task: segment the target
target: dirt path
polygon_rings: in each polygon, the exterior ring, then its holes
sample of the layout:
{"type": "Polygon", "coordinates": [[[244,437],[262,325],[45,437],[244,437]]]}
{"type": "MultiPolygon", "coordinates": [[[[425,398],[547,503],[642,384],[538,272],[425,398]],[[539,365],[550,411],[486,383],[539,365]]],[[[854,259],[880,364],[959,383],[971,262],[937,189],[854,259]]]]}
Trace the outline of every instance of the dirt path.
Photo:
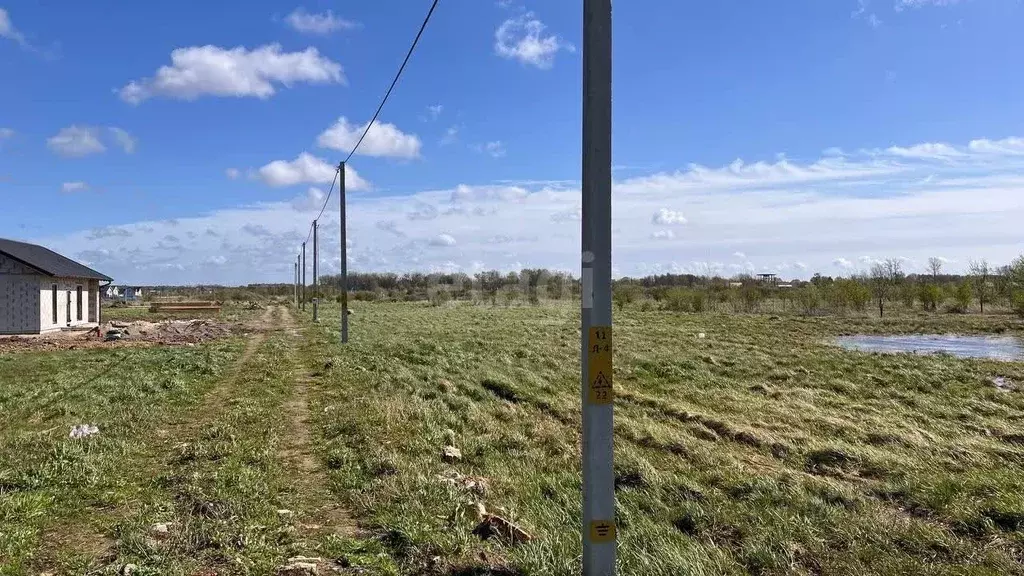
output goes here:
{"type": "MultiPolygon", "coordinates": [[[[332,533],[345,537],[358,536],[358,526],[346,509],[338,503],[329,488],[328,476],[314,453],[311,425],[310,389],[313,379],[303,367],[297,367],[293,370],[294,394],[282,407],[284,419],[290,423],[281,442],[280,456],[286,468],[294,473],[292,487],[302,514],[297,520],[297,525],[311,535],[317,534],[332,533]]],[[[294,337],[293,342],[302,337],[288,308],[281,308],[281,328],[294,337]]]]}

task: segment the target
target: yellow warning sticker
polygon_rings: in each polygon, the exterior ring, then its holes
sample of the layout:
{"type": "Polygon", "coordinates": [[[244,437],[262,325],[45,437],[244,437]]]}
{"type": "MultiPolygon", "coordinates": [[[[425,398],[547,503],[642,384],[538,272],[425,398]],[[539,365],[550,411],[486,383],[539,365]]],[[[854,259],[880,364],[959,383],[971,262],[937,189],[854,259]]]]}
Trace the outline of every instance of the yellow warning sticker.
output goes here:
{"type": "Polygon", "coordinates": [[[612,357],[613,351],[611,326],[595,326],[590,328],[588,336],[588,368],[589,390],[589,404],[611,404],[614,399],[614,393],[612,379],[612,370],[613,366],[612,357]]]}
{"type": "Polygon", "coordinates": [[[615,541],[617,536],[615,523],[611,521],[592,521],[590,525],[590,541],[594,543],[606,543],[615,541]]]}

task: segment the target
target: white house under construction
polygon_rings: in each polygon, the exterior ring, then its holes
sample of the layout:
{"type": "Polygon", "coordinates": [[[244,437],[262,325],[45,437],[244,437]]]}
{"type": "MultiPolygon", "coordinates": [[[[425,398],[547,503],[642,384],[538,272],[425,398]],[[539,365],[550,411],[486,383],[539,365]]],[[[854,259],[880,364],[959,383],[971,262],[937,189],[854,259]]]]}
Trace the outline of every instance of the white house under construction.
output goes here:
{"type": "Polygon", "coordinates": [[[96,326],[100,321],[100,282],[112,282],[111,278],[41,246],[0,238],[0,334],[37,334],[63,328],[96,326]]]}

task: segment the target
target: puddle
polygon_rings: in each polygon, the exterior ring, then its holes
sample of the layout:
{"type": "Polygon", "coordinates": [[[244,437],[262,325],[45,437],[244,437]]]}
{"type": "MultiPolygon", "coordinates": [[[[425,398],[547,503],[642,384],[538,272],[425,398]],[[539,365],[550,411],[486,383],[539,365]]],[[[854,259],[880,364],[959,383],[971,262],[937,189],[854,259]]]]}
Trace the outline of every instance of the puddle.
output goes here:
{"type": "Polygon", "coordinates": [[[960,358],[978,358],[1008,361],[1024,361],[1024,346],[1019,339],[1012,337],[973,336],[951,335],[904,335],[894,336],[856,335],[837,337],[836,343],[846,349],[869,352],[929,354],[944,352],[960,358]]]}

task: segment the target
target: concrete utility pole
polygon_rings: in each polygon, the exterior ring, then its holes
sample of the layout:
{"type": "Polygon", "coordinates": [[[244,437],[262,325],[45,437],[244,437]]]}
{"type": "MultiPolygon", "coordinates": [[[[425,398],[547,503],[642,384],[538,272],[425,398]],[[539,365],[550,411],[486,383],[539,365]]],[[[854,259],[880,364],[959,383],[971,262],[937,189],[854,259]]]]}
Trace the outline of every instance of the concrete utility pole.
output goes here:
{"type": "Polygon", "coordinates": [[[302,287],[301,292],[301,296],[302,310],[304,311],[306,307],[305,305],[306,301],[306,295],[305,291],[306,287],[306,242],[303,242],[302,247],[302,254],[301,258],[302,260],[301,281],[302,287]]]}
{"type": "Polygon", "coordinates": [[[611,0],[584,0],[583,31],[582,239],[581,358],[583,514],[583,575],[588,576],[610,576],[615,573],[617,532],[616,528],[613,459],[612,313],[611,290],[611,127],[612,34],[611,0]]]}
{"type": "Polygon", "coordinates": [[[347,231],[345,162],[340,162],[339,167],[340,224],[340,244],[341,254],[340,261],[341,291],[341,344],[348,343],[348,295],[347,272],[347,231]]]}
{"type": "Polygon", "coordinates": [[[319,282],[317,274],[319,270],[319,249],[318,251],[319,243],[316,239],[316,230],[318,227],[316,220],[313,220],[313,298],[319,298],[319,282]]]}
{"type": "Polygon", "coordinates": [[[299,301],[298,299],[299,269],[298,257],[294,264],[293,281],[294,302],[297,308],[299,301]]]}

